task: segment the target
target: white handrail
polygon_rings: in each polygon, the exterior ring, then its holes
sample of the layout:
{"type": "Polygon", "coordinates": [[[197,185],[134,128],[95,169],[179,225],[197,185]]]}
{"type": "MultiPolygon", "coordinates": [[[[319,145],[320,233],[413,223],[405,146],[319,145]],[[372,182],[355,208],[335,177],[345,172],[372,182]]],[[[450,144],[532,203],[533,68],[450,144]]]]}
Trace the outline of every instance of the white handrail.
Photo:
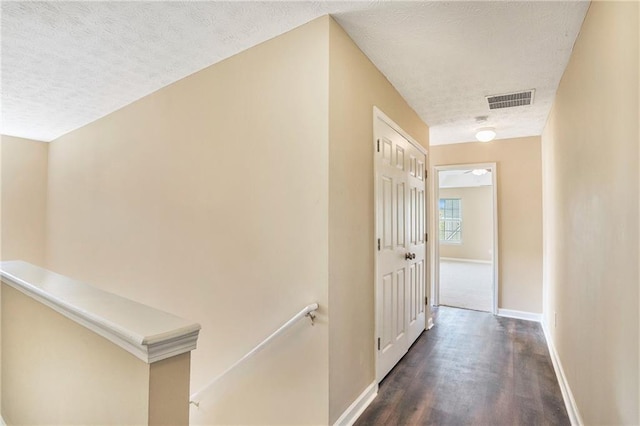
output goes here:
{"type": "Polygon", "coordinates": [[[211,388],[219,380],[236,367],[262,349],[266,345],[303,317],[309,317],[313,326],[315,316],[314,312],[320,307],[316,302],[307,306],[299,312],[246,354],[241,358],[216,377],[208,384],[201,389],[190,396],[190,404],[193,404],[197,407],[199,407],[199,397],[211,388]]]}

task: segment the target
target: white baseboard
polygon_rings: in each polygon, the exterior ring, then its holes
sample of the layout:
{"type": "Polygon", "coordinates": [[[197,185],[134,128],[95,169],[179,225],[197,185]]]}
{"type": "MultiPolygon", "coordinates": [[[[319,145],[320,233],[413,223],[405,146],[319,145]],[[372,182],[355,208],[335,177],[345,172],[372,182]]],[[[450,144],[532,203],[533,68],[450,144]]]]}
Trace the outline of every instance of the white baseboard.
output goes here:
{"type": "Polygon", "coordinates": [[[434,325],[433,318],[429,318],[428,321],[426,329],[429,330],[434,327],[434,325]]]}
{"type": "Polygon", "coordinates": [[[0,414],[0,426],[6,426],[6,424],[4,420],[0,414]]]}
{"type": "Polygon", "coordinates": [[[486,264],[492,264],[492,261],[490,260],[469,259],[465,258],[458,258],[440,257],[440,260],[450,261],[461,262],[477,263],[486,264]]]}
{"type": "Polygon", "coordinates": [[[499,316],[518,319],[540,322],[542,321],[542,314],[514,310],[504,309],[498,309],[497,315],[499,316]]]}
{"type": "Polygon", "coordinates": [[[546,340],[552,362],[558,381],[568,415],[572,426],[580,426],[584,424],[563,369],[561,362],[550,334],[546,323],[542,320],[542,327],[546,340]]]}
{"type": "Polygon", "coordinates": [[[352,426],[359,417],[375,398],[378,392],[378,383],[375,381],[369,385],[343,413],[334,424],[334,426],[352,426]]]}

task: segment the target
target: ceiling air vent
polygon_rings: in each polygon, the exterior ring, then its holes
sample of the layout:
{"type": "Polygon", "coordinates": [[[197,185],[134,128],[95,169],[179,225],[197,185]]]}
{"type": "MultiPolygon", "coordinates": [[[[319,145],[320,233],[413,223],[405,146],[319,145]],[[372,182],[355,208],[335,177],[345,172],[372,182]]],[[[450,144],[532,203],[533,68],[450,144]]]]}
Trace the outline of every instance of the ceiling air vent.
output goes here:
{"type": "Polygon", "coordinates": [[[486,96],[490,110],[521,106],[532,105],[534,96],[535,89],[531,90],[507,94],[498,95],[486,96]]]}

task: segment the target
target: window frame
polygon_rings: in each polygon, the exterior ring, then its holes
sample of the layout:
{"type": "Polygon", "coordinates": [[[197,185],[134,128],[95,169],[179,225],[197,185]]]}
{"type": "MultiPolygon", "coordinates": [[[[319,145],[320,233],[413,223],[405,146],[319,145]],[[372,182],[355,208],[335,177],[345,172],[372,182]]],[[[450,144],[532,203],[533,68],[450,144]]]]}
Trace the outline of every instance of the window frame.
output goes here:
{"type": "Polygon", "coordinates": [[[463,245],[463,213],[462,198],[458,197],[450,197],[448,198],[439,198],[438,210],[439,214],[438,229],[439,240],[440,244],[449,245],[463,245]],[[458,209],[459,217],[453,217],[448,218],[441,215],[448,210],[454,210],[452,209],[440,208],[442,201],[458,201],[458,209]],[[446,239],[446,229],[442,228],[446,221],[459,221],[459,229],[452,232],[458,234],[459,238],[455,240],[450,240],[446,239]]]}

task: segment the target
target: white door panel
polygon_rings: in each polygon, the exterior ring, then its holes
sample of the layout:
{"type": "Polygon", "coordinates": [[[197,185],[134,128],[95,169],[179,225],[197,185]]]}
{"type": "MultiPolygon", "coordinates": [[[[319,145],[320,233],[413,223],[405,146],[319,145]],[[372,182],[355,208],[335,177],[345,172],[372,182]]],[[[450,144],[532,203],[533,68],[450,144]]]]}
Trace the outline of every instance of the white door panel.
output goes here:
{"type": "Polygon", "coordinates": [[[378,351],[377,376],[380,381],[402,357],[425,327],[425,301],[424,297],[425,281],[425,206],[425,156],[401,135],[380,119],[376,119],[375,130],[377,139],[376,156],[377,171],[376,180],[377,192],[376,196],[378,249],[376,278],[378,351]]]}
{"type": "Polygon", "coordinates": [[[425,169],[426,159],[425,155],[412,145],[409,144],[408,153],[410,160],[410,172],[407,177],[407,183],[410,195],[409,212],[410,219],[411,235],[407,250],[415,256],[410,260],[411,276],[411,288],[410,301],[412,308],[407,332],[409,345],[413,343],[425,328],[425,278],[426,250],[425,217],[425,169]]]}

